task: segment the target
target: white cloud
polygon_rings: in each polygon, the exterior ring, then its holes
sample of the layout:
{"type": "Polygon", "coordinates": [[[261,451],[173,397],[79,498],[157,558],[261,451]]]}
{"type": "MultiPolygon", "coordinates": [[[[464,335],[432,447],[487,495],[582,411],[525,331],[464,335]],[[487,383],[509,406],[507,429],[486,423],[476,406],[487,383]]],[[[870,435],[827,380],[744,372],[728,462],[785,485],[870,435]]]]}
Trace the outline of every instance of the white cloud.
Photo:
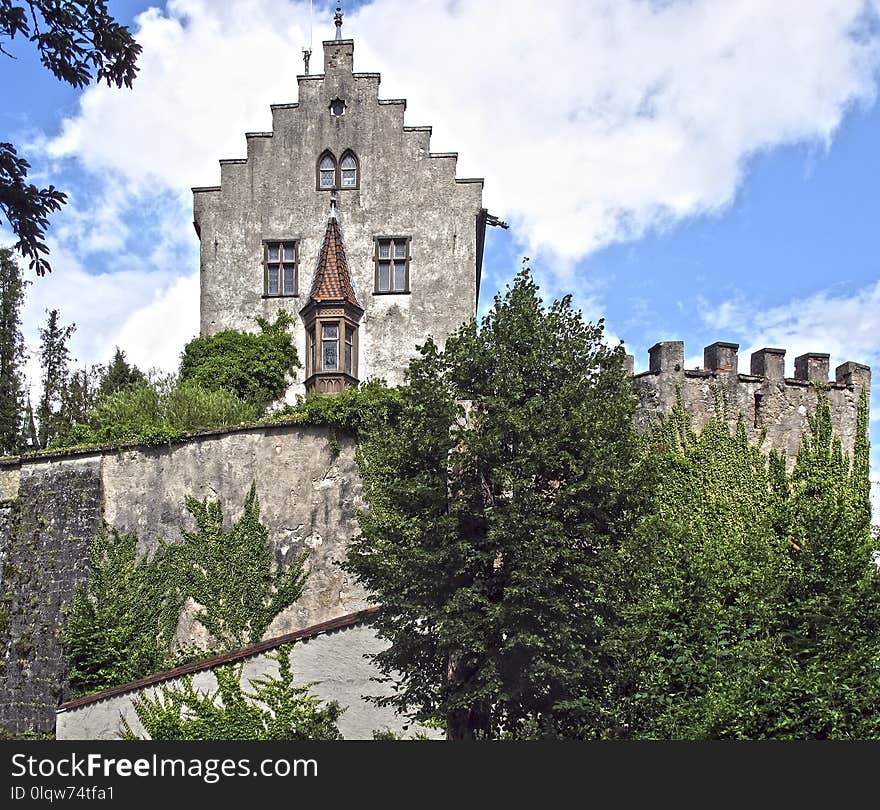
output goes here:
{"type": "MultiPolygon", "coordinates": [[[[863,0],[693,0],[659,3],[642,0],[518,0],[443,3],[407,0],[378,0],[346,16],[345,35],[356,39],[356,69],[382,71],[384,96],[409,98],[408,122],[434,125],[434,148],[460,150],[460,175],[485,175],[487,204],[510,219],[529,250],[548,250],[569,263],[602,246],[688,216],[720,209],[733,198],[748,155],[784,143],[807,140],[827,143],[850,105],[873,100],[880,51],[876,33],[863,24],[871,4],[863,0]]],[[[140,75],[131,93],[96,87],[84,93],[80,109],[49,147],[54,156],[76,156],[92,171],[118,171],[136,190],[160,186],[186,197],[189,185],[217,183],[217,159],[244,154],[243,132],[270,128],[269,103],[294,99],[307,27],[307,3],[284,0],[244,0],[223,4],[202,0],[171,0],[165,13],[154,8],[139,17],[137,36],[144,47],[140,75]]],[[[320,39],[331,36],[330,10],[318,10],[312,71],[321,70],[320,39]]]]}
{"type": "Polygon", "coordinates": [[[751,346],[742,348],[742,355],[747,360],[749,352],[765,346],[772,346],[786,349],[786,362],[792,375],[794,357],[810,351],[831,353],[832,370],[834,364],[851,360],[876,366],[880,360],[880,280],[848,295],[820,291],[810,296],[767,309],[750,307],[744,299],[734,299],[715,306],[701,299],[700,312],[702,320],[713,329],[722,329],[743,336],[751,342],[751,346]]]}
{"type": "Polygon", "coordinates": [[[36,396],[39,377],[38,357],[39,330],[45,323],[47,309],[60,309],[62,324],[75,323],[77,328],[70,344],[71,350],[79,365],[109,362],[116,345],[124,349],[129,360],[145,370],[154,367],[169,371],[176,370],[184,343],[198,334],[198,274],[179,276],[173,271],[138,266],[120,267],[114,273],[89,274],[75,257],[59,244],[52,243],[53,273],[48,277],[34,279],[29,287],[22,315],[24,338],[33,353],[25,369],[36,396]]]}

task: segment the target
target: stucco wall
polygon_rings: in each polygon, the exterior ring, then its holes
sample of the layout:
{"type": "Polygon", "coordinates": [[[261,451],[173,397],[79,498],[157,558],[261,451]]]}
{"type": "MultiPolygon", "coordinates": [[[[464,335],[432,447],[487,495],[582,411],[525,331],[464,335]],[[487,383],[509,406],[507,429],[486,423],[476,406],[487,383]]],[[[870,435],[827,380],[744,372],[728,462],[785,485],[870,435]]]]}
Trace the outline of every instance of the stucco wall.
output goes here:
{"type": "Polygon", "coordinates": [[[117,529],[136,532],[143,549],[153,548],[161,538],[180,539],[180,525],[191,520],[184,507],[186,495],[220,500],[228,522],[240,517],[246,493],[255,480],[263,521],[268,528],[280,563],[289,561],[307,551],[309,575],[305,593],[293,608],[277,617],[267,635],[275,635],[311,625],[367,607],[363,593],[337,565],[344,559],[347,541],[356,531],[356,511],[363,506],[360,480],[354,458],[354,437],[322,428],[305,428],[281,425],[198,438],[171,448],[135,449],[103,456],[104,519],[117,529]]]}
{"type": "MultiPolygon", "coordinates": [[[[338,191],[339,217],[352,276],[365,313],[360,327],[359,378],[379,377],[398,385],[409,358],[429,333],[442,344],[449,333],[474,316],[476,307],[477,217],[481,209],[482,182],[456,181],[456,156],[430,153],[430,127],[404,127],[405,100],[378,100],[379,74],[353,72],[353,42],[325,42],[325,74],[299,77],[299,103],[273,105],[273,132],[247,134],[247,159],[222,161],[220,187],[194,190],[194,217],[201,239],[201,333],[207,335],[226,328],[255,330],[254,315],[273,316],[280,306],[297,315],[293,329],[300,358],[305,358],[305,331],[298,314],[309,292],[325,230],[330,193],[316,189],[316,165],[323,150],[330,149],[339,161],[344,150],[353,149],[360,161],[360,188],[338,191]],[[381,236],[411,236],[410,294],[374,295],[374,238],[381,236]],[[265,238],[299,241],[299,298],[264,298],[263,248],[265,238]],[[330,102],[337,97],[346,101],[344,116],[330,115],[330,102]]],[[[302,393],[303,371],[289,393],[302,393]]]]}
{"type": "MultiPolygon", "coordinates": [[[[86,574],[87,541],[95,535],[102,519],[119,530],[137,532],[142,549],[153,548],[162,539],[180,540],[182,524],[192,525],[184,506],[186,495],[220,500],[228,523],[240,516],[251,481],[256,482],[263,520],[269,529],[279,563],[286,563],[307,550],[309,575],[303,597],[274,620],[265,637],[272,637],[367,608],[365,594],[338,566],[356,529],[356,512],[363,505],[352,437],[326,429],[282,425],[257,427],[197,437],[179,445],[27,459],[0,465],[0,482],[7,497],[0,509],[0,561],[3,565],[0,586],[0,725],[15,731],[30,729],[48,731],[54,726],[54,707],[67,696],[59,637],[62,608],[86,574]]],[[[183,644],[202,639],[185,614],[179,630],[183,644]]]]}
{"type": "MultiPolygon", "coordinates": [[[[387,729],[402,734],[405,721],[391,709],[379,707],[365,700],[364,696],[390,694],[390,686],[370,681],[380,674],[364,656],[381,650],[383,645],[370,627],[359,625],[294,644],[292,658],[293,669],[297,683],[317,682],[311,691],[324,702],[335,701],[347,708],[338,724],[344,739],[371,739],[373,730],[387,729]]],[[[147,694],[152,697],[161,691],[162,685],[154,685],[72,709],[60,711],[57,716],[56,735],[60,740],[97,739],[117,739],[120,731],[120,717],[124,716],[135,732],[139,734],[144,732],[133,710],[132,699],[139,694],[147,694]]],[[[277,673],[277,663],[264,653],[243,662],[243,682],[265,675],[277,673]]],[[[192,675],[195,688],[206,691],[216,688],[216,681],[210,669],[192,675]]],[[[165,685],[172,685],[176,682],[170,679],[165,685]]]]}

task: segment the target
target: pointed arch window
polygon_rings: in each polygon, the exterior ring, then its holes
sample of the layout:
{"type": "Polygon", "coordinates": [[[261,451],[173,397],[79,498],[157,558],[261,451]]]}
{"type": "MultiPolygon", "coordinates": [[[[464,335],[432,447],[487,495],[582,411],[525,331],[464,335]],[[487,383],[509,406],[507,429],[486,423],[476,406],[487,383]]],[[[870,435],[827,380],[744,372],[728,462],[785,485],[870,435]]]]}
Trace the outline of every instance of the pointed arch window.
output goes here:
{"type": "Polygon", "coordinates": [[[353,152],[349,150],[343,154],[340,164],[340,174],[341,180],[340,187],[343,189],[357,189],[359,186],[359,166],[357,158],[353,152]]]}
{"type": "Polygon", "coordinates": [[[321,155],[318,166],[318,190],[331,190],[336,187],[336,180],[337,166],[335,158],[332,153],[328,150],[321,155]]]}

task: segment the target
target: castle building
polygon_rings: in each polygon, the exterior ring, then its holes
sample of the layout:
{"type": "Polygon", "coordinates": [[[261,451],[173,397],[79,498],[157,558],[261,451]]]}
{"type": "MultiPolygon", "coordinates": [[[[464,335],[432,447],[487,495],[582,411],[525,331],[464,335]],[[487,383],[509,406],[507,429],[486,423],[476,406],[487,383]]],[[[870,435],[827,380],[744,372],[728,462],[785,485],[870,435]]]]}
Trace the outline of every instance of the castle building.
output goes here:
{"type": "MultiPolygon", "coordinates": [[[[402,719],[361,699],[378,688],[366,657],[384,644],[369,627],[370,595],[341,567],[366,501],[357,463],[357,436],[348,432],[281,421],[204,432],[161,445],[73,449],[0,461],[0,729],[56,731],[64,739],[115,738],[121,711],[133,720],[132,696],[194,673],[204,688],[214,689],[211,672],[235,660],[257,675],[268,672],[267,651],[297,641],[295,670],[308,682],[319,681],[320,698],[347,704],[345,736],[369,738],[377,727],[403,730],[402,719]],[[254,484],[278,564],[307,555],[309,574],[303,596],[273,619],[262,642],[82,698],[72,699],[59,632],[65,607],[87,574],[90,543],[103,526],[137,534],[139,549],[150,553],[186,526],[186,496],[215,499],[233,510],[254,484]]],[[[253,330],[256,317],[272,319],[280,308],[290,313],[302,367],[289,394],[334,393],[374,377],[399,385],[409,360],[429,334],[439,343],[476,313],[486,226],[500,223],[482,207],[482,180],[456,178],[456,154],[430,152],[430,127],[404,126],[405,100],[379,100],[379,74],[353,72],[353,41],[341,38],[341,15],[337,15],[337,39],[323,43],[324,74],[299,76],[299,103],[272,105],[273,132],[247,133],[247,158],[221,161],[221,185],[194,189],[194,224],[200,239],[202,336],[228,329],[253,330]]],[[[870,389],[870,369],[855,362],[842,363],[829,381],[829,355],[811,352],[795,358],[792,377],[785,374],[785,350],[765,347],[751,355],[749,368],[740,368],[737,344],[717,342],[705,348],[702,368],[686,368],[684,343],[666,340],[650,348],[648,370],[633,376],[640,430],[681,400],[698,429],[722,408],[732,426],[742,419],[750,438],[765,449],[785,450],[791,462],[820,396],[827,398],[844,449],[853,450],[860,397],[870,389]]],[[[179,617],[178,637],[184,647],[199,643],[186,608],[179,617]]]]}
{"type": "Polygon", "coordinates": [[[313,391],[329,394],[373,377],[393,385],[401,383],[408,361],[429,334],[442,345],[447,335],[475,316],[488,214],[482,206],[482,179],[456,178],[457,154],[430,152],[431,127],[404,125],[405,99],[379,99],[380,75],[353,71],[353,40],[340,38],[341,21],[337,19],[337,39],[323,42],[324,74],[298,76],[299,102],[272,105],[273,132],[247,132],[247,158],[221,161],[220,186],[194,188],[194,224],[200,240],[200,329],[203,336],[227,329],[254,330],[256,316],[272,319],[280,308],[294,315],[296,347],[304,366],[287,396],[313,391]]]}

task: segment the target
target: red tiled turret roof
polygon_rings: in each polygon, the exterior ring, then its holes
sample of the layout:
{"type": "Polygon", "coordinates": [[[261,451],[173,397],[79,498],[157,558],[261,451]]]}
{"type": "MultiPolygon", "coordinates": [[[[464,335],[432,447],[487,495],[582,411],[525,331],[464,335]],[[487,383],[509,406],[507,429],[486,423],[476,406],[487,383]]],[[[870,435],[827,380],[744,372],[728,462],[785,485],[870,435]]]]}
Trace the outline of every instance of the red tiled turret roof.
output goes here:
{"type": "Polygon", "coordinates": [[[362,309],[357,299],[350,273],[341,231],[333,208],[329,217],[323,244],[319,256],[318,263],[307,302],[312,303],[335,302],[344,301],[362,309]]]}

